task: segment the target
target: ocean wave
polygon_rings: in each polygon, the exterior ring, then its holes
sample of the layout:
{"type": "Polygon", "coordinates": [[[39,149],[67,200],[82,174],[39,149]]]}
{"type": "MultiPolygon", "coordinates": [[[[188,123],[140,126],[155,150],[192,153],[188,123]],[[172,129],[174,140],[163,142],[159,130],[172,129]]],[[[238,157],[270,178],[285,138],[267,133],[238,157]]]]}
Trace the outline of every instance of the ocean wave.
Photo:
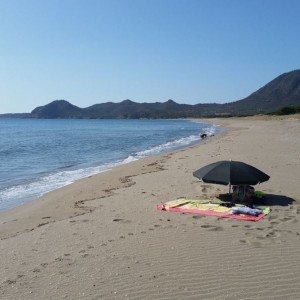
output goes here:
{"type": "Polygon", "coordinates": [[[183,147],[196,143],[200,141],[201,141],[201,134],[204,133],[208,135],[206,136],[213,136],[218,130],[217,126],[213,125],[209,125],[211,126],[204,127],[199,135],[193,135],[173,140],[163,144],[148,148],[148,149],[134,153],[134,154],[130,155],[125,159],[121,162],[123,163],[127,163],[148,157],[153,156],[170,151],[183,147]]]}
{"type": "Polygon", "coordinates": [[[24,203],[29,200],[39,197],[46,193],[70,184],[80,179],[97,174],[102,172],[107,171],[112,168],[115,164],[107,164],[101,166],[85,168],[74,170],[70,170],[60,171],[55,173],[42,175],[42,176],[31,182],[24,184],[15,185],[4,189],[0,192],[0,211],[9,209],[15,207],[24,203]]]}
{"type": "Polygon", "coordinates": [[[209,136],[214,135],[218,129],[216,125],[209,125],[205,127],[202,127],[198,135],[192,135],[172,140],[162,144],[151,147],[147,149],[130,154],[126,158],[103,164],[96,166],[90,166],[70,165],[63,169],[59,169],[55,172],[37,175],[35,179],[33,179],[29,182],[24,183],[5,188],[0,191],[0,211],[12,208],[22,204],[28,201],[39,197],[46,193],[70,184],[77,180],[109,170],[116,166],[129,163],[137,160],[167,152],[199,142],[201,139],[201,134],[205,133],[209,136]]]}
{"type": "Polygon", "coordinates": [[[153,156],[158,154],[176,149],[182,147],[186,146],[201,140],[201,137],[197,135],[191,135],[191,136],[178,139],[174,140],[175,141],[170,141],[164,144],[156,146],[150,148],[136,153],[135,156],[139,159],[150,156],[153,156]]]}

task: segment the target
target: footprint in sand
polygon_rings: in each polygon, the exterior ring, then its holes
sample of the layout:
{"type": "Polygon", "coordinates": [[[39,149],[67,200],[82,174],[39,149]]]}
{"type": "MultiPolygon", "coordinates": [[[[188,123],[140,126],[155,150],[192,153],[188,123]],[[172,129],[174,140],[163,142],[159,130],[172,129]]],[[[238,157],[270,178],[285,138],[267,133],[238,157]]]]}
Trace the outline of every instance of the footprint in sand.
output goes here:
{"type": "Polygon", "coordinates": [[[210,229],[208,230],[211,231],[222,231],[225,229],[223,227],[219,226],[214,226],[210,229]]]}
{"type": "Polygon", "coordinates": [[[16,280],[11,280],[9,279],[4,282],[5,283],[6,283],[10,285],[11,284],[15,284],[16,282],[16,280]]]}
{"type": "Polygon", "coordinates": [[[200,226],[203,228],[205,228],[211,231],[221,231],[225,230],[222,228],[224,227],[211,225],[205,224],[200,226]]]}
{"type": "Polygon", "coordinates": [[[271,220],[275,220],[278,219],[278,216],[274,215],[271,215],[271,217],[270,215],[268,219],[271,221],[271,220]]]}
{"type": "Polygon", "coordinates": [[[48,265],[48,263],[41,263],[40,265],[43,267],[47,267],[48,265]]]}
{"type": "Polygon", "coordinates": [[[46,223],[41,223],[36,226],[39,227],[49,224],[49,222],[44,222],[46,223]]]}
{"type": "Polygon", "coordinates": [[[203,228],[210,228],[214,226],[210,225],[205,224],[200,226],[203,228]]]}
{"type": "Polygon", "coordinates": [[[250,225],[245,225],[244,227],[248,229],[252,229],[252,226],[250,225]]]}
{"type": "Polygon", "coordinates": [[[270,222],[270,223],[272,226],[273,227],[279,224],[279,222],[275,221],[277,222],[270,222]]]}
{"type": "Polygon", "coordinates": [[[279,220],[282,222],[289,222],[287,221],[297,222],[297,220],[292,216],[287,216],[279,220]]]}
{"type": "Polygon", "coordinates": [[[114,220],[113,218],[113,222],[119,222],[124,224],[125,223],[131,223],[131,221],[129,220],[119,218],[115,218],[114,220]]]}
{"type": "Polygon", "coordinates": [[[276,238],[281,236],[281,234],[279,234],[279,232],[275,230],[273,230],[271,231],[267,233],[266,233],[265,237],[270,238],[276,238]]]}
{"type": "Polygon", "coordinates": [[[258,240],[254,237],[250,237],[246,239],[242,239],[238,240],[241,242],[239,243],[246,244],[247,244],[256,248],[258,248],[262,247],[262,246],[261,242],[257,241],[258,240]]]}
{"type": "Polygon", "coordinates": [[[202,215],[195,215],[191,217],[194,219],[200,219],[206,217],[202,215]]]}
{"type": "Polygon", "coordinates": [[[41,272],[41,269],[37,268],[34,268],[32,272],[36,273],[41,272]]]}
{"type": "Polygon", "coordinates": [[[63,261],[63,258],[62,257],[58,257],[54,259],[56,260],[55,261],[59,262],[63,261]]]}

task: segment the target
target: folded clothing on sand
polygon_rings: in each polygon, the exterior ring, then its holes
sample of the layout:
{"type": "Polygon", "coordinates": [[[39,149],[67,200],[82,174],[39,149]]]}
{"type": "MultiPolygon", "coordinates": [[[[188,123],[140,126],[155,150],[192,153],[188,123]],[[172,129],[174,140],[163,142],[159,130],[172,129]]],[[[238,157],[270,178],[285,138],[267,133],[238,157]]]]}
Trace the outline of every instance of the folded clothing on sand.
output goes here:
{"type": "Polygon", "coordinates": [[[233,208],[232,213],[236,215],[237,214],[243,214],[248,215],[257,216],[262,213],[263,213],[263,211],[262,209],[252,208],[245,206],[241,206],[243,207],[239,207],[233,208]]]}

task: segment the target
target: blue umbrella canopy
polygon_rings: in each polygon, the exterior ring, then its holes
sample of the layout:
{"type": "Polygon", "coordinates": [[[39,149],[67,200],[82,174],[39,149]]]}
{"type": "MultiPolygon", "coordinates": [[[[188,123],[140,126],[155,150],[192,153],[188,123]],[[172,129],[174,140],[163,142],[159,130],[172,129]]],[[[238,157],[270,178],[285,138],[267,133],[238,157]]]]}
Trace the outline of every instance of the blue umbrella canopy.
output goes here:
{"type": "Polygon", "coordinates": [[[212,183],[224,185],[255,185],[259,183],[267,181],[271,177],[266,174],[258,169],[252,166],[242,162],[229,160],[227,161],[221,161],[210,164],[205,166],[194,172],[193,171],[193,175],[204,182],[208,183],[212,183]]]}

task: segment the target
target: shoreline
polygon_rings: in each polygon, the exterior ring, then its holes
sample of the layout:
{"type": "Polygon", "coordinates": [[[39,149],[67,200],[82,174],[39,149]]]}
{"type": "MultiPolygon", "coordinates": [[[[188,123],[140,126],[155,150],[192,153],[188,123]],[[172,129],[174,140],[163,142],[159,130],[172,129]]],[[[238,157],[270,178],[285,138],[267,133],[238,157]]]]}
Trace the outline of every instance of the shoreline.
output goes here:
{"type": "Polygon", "coordinates": [[[7,299],[48,299],[52,298],[83,299],[239,299],[297,299],[300,293],[298,282],[300,278],[300,255],[298,250],[300,245],[300,193],[298,186],[300,159],[298,153],[300,145],[299,134],[300,124],[298,119],[272,120],[239,119],[206,119],[202,121],[220,125],[227,130],[195,145],[116,167],[109,171],[79,180],[72,184],[51,192],[38,199],[9,211],[1,213],[0,239],[1,269],[5,270],[0,276],[0,295],[7,299]],[[181,197],[199,199],[228,192],[228,187],[203,183],[192,176],[192,172],[204,165],[223,159],[243,161],[257,167],[271,176],[269,181],[254,187],[270,195],[271,214],[258,222],[250,222],[155,211],[155,205],[181,197]]]}
{"type": "MultiPolygon", "coordinates": [[[[158,161],[162,161],[169,156],[175,153],[193,148],[198,146],[205,142],[209,142],[211,138],[216,138],[226,133],[226,129],[220,126],[221,129],[215,134],[190,145],[180,147],[169,152],[165,152],[126,163],[121,163],[99,173],[78,179],[72,183],[48,192],[39,197],[25,202],[15,207],[0,212],[0,216],[3,221],[1,225],[9,224],[11,218],[19,221],[17,232],[27,232],[49,223],[42,221],[50,218],[42,216],[45,210],[53,212],[54,217],[50,219],[53,222],[75,217],[93,211],[94,207],[85,206],[85,202],[91,201],[95,198],[85,199],[77,198],[71,194],[78,189],[82,189],[82,186],[89,185],[91,180],[101,180],[102,175],[114,179],[119,171],[126,173],[128,169],[141,169],[140,164],[142,163],[147,165],[149,173],[160,171],[163,167],[161,166],[157,167],[158,161]],[[67,202],[54,204],[55,198],[60,197],[60,193],[69,199],[76,198],[72,203],[67,202]],[[71,203],[74,209],[69,209],[71,203]],[[29,217],[24,212],[29,213],[29,217]],[[24,220],[20,221],[23,216],[24,220]]],[[[98,197],[102,199],[112,196],[111,191],[130,186],[128,178],[141,175],[146,173],[135,171],[130,175],[125,175],[107,186],[103,187],[102,193],[98,197]],[[112,184],[114,187],[110,188],[112,184]]],[[[10,237],[11,230],[8,230],[9,234],[4,230],[5,233],[3,237],[3,226],[1,226],[0,235],[0,240],[10,237]]],[[[191,119],[191,121],[203,123],[200,119],[191,119]]],[[[204,123],[215,125],[215,124],[208,121],[204,123]]],[[[13,227],[13,233],[17,229],[13,227]]],[[[96,188],[93,185],[92,189],[96,188]]]]}
{"type": "MultiPolygon", "coordinates": [[[[36,169],[34,167],[28,179],[24,174],[16,172],[16,178],[12,179],[8,174],[8,178],[3,178],[4,182],[2,186],[0,198],[0,212],[4,212],[8,210],[41,197],[47,193],[63,187],[81,179],[100,173],[108,171],[114,167],[145,158],[174,151],[201,142],[200,134],[205,132],[209,135],[217,134],[218,129],[212,124],[191,120],[177,120],[180,122],[175,125],[175,129],[184,126],[180,130],[187,130],[182,133],[177,133],[178,130],[173,131],[173,138],[156,138],[154,134],[150,143],[141,143],[141,145],[134,145],[118,152],[118,155],[105,156],[100,153],[94,151],[94,155],[97,155],[97,159],[90,157],[88,162],[82,163],[83,158],[76,163],[64,165],[60,164],[57,168],[44,169],[43,172],[35,173],[36,169]],[[194,125],[189,124],[194,122],[194,125]]],[[[29,170],[33,163],[28,163],[29,170]]],[[[163,120],[157,120],[160,122],[163,120]]],[[[74,159],[70,157],[70,160],[74,159]]]]}

